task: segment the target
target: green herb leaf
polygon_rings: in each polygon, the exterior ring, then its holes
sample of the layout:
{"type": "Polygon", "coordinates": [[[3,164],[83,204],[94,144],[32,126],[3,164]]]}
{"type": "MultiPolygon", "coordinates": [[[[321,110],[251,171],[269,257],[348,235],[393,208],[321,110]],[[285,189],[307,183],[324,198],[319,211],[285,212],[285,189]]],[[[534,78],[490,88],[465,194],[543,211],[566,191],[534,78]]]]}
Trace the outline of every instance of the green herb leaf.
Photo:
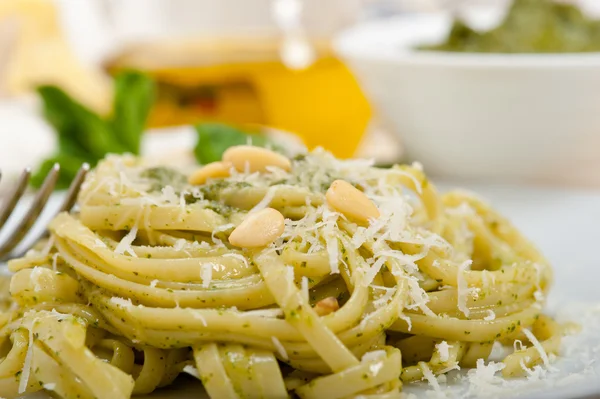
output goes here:
{"type": "Polygon", "coordinates": [[[162,167],[155,167],[149,168],[140,173],[140,177],[146,178],[152,182],[150,191],[161,191],[165,186],[169,185],[173,187],[177,190],[181,189],[187,182],[187,177],[176,170],[164,166],[162,167]]]}
{"type": "Polygon", "coordinates": [[[62,90],[55,86],[41,86],[38,91],[42,98],[44,107],[44,116],[53,125],[61,139],[70,141],[72,146],[77,148],[91,157],[90,161],[97,161],[110,152],[122,153],[126,150],[114,137],[110,124],[104,121],[97,115],[84,106],[78,103],[62,90]]]}
{"type": "Polygon", "coordinates": [[[108,154],[131,152],[138,155],[142,135],[154,98],[154,84],[148,77],[136,72],[126,72],[118,75],[115,80],[115,95],[112,119],[103,118],[73,99],[61,89],[55,86],[42,86],[37,89],[42,99],[44,116],[54,128],[58,136],[58,148],[56,154],[42,163],[30,182],[35,187],[39,187],[53,164],[58,162],[61,166],[58,188],[66,188],[83,162],[88,162],[93,166],[108,154]]]}
{"type": "Polygon", "coordinates": [[[124,72],[116,77],[115,84],[115,96],[112,122],[116,139],[130,152],[134,154],[139,154],[142,134],[145,128],[146,122],[154,101],[155,95],[155,89],[153,81],[147,76],[138,72],[124,72]]]}
{"type": "Polygon", "coordinates": [[[231,126],[218,123],[205,123],[195,126],[198,136],[198,140],[194,152],[198,163],[205,164],[221,160],[223,154],[229,147],[247,144],[250,137],[254,146],[265,146],[270,143],[265,136],[257,134],[250,134],[231,126]]]}

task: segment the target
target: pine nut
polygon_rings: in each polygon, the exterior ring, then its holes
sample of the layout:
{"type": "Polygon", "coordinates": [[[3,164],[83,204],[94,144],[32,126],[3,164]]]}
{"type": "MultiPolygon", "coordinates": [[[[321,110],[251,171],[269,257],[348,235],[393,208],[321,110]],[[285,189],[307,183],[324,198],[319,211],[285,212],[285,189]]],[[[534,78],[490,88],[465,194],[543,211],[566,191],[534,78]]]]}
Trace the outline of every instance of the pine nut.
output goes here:
{"type": "Polygon", "coordinates": [[[264,247],[271,243],[276,239],[281,236],[284,230],[284,216],[277,210],[271,208],[267,208],[247,215],[240,225],[233,230],[229,237],[229,242],[236,247],[247,248],[251,248],[264,247]]]}
{"type": "Polygon", "coordinates": [[[205,184],[208,179],[225,178],[230,176],[230,171],[233,166],[230,162],[213,162],[206,165],[198,169],[193,173],[192,173],[188,179],[188,182],[193,185],[200,185],[205,184]]]}
{"type": "Polygon", "coordinates": [[[344,180],[336,180],[331,185],[326,194],[327,203],[335,210],[343,214],[347,217],[356,221],[363,222],[367,222],[371,219],[380,217],[378,208],[365,194],[344,180]]]}
{"type": "Polygon", "coordinates": [[[316,303],[314,307],[315,312],[320,316],[325,316],[339,309],[339,305],[337,299],[333,297],[327,297],[316,303]]]}
{"type": "Polygon", "coordinates": [[[244,145],[228,148],[223,155],[223,161],[232,163],[237,171],[244,172],[247,167],[249,172],[266,172],[269,166],[280,168],[287,171],[291,170],[291,161],[286,157],[273,151],[264,148],[244,145]]]}

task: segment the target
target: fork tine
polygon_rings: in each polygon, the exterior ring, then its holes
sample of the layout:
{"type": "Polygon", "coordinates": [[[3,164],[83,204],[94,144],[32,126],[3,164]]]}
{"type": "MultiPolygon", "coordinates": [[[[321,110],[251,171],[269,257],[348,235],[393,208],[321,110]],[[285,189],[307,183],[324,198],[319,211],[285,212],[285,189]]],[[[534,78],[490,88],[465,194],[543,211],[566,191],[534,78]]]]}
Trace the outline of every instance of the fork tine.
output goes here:
{"type": "Polygon", "coordinates": [[[14,232],[0,248],[0,258],[4,256],[14,249],[25,235],[28,233],[30,228],[35,222],[42,211],[50,195],[53,191],[59,175],[59,165],[55,164],[48,174],[27,213],[16,228],[14,232]]]}
{"type": "Polygon", "coordinates": [[[30,178],[31,170],[27,167],[22,173],[17,184],[16,188],[11,195],[5,205],[3,210],[0,213],[0,228],[2,227],[14,209],[17,203],[22,196],[26,188],[30,178]]]}
{"type": "Polygon", "coordinates": [[[90,165],[87,163],[83,163],[72,182],[69,188],[64,202],[59,212],[63,212],[71,210],[75,203],[83,182],[86,176],[90,169],[90,165]]]}
{"type": "MultiPolygon", "coordinates": [[[[86,176],[90,169],[90,165],[88,163],[84,163],[80,168],[77,173],[77,174],[70,185],[65,199],[61,207],[58,212],[70,211],[74,205],[77,199],[78,194],[81,188],[83,182],[86,176]]],[[[31,240],[32,243],[36,243],[42,238],[46,237],[50,234],[46,228],[45,230],[39,233],[38,236],[31,240]]],[[[11,257],[16,257],[16,258],[24,256],[29,248],[23,248],[17,253],[10,253],[11,257]]]]}

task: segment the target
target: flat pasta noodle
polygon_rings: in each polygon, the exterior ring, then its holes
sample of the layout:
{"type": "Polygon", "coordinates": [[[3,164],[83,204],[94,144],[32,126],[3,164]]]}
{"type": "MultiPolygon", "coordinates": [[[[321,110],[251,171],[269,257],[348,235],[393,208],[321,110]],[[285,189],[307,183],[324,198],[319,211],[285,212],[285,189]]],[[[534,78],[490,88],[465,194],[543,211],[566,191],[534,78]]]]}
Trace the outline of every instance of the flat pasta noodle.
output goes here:
{"type": "MultiPolygon", "coordinates": [[[[477,196],[459,191],[440,195],[419,168],[404,165],[381,170],[365,160],[338,160],[322,149],[291,159],[291,170],[268,167],[266,171],[250,173],[231,170],[229,177],[210,179],[200,186],[186,184],[186,174],[130,156],[108,156],[86,179],[75,212],[59,214],[50,224],[51,237],[23,257],[9,262],[13,277],[0,281],[0,338],[0,396],[14,398],[43,389],[61,398],[127,398],[172,384],[184,370],[198,378],[211,398],[283,398],[293,395],[303,398],[397,398],[404,384],[434,377],[462,367],[473,367],[490,356],[495,341],[510,346],[517,339],[527,344],[505,358],[502,373],[506,378],[520,376],[539,363],[550,367],[548,355],[559,351],[563,328],[541,312],[553,276],[545,257],[507,221],[477,196]],[[278,232],[260,245],[239,248],[229,242],[229,235],[268,207],[277,210],[286,218],[278,232]],[[343,213],[329,202],[326,195],[335,180],[344,180],[357,189],[351,192],[374,205],[379,215],[361,219],[361,208],[343,213]]],[[[245,237],[255,239],[264,231],[254,231],[245,237]]]]}

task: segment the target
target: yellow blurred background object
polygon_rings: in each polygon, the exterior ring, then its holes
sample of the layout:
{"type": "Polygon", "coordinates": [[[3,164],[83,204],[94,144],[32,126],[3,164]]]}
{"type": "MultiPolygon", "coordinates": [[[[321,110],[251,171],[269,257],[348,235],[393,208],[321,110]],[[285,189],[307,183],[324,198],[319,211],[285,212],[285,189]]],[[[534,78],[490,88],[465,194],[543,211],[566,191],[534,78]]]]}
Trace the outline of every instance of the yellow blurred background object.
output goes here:
{"type": "Polygon", "coordinates": [[[30,91],[40,84],[54,84],[62,87],[85,104],[97,110],[107,112],[109,103],[112,96],[110,81],[100,71],[87,67],[81,63],[71,49],[62,29],[54,0],[0,0],[0,26],[2,30],[2,45],[0,51],[0,58],[2,66],[2,76],[0,76],[2,95],[17,95],[30,91]]]}
{"type": "Polygon", "coordinates": [[[282,38],[275,35],[215,35],[187,33],[182,36],[164,38],[146,37],[117,49],[104,64],[104,70],[98,65],[91,65],[80,59],[68,39],[63,25],[65,8],[59,9],[55,0],[0,0],[0,97],[30,93],[40,84],[58,85],[79,101],[100,114],[111,112],[112,86],[106,71],[113,73],[121,69],[136,69],[147,72],[157,81],[158,93],[156,105],[151,115],[148,128],[164,127],[210,121],[216,121],[241,125],[264,125],[298,134],[309,148],[323,146],[343,158],[354,156],[371,118],[370,106],[353,76],[342,62],[334,56],[327,40],[311,42],[316,55],[316,61],[304,69],[290,69],[281,62],[282,38]]]}
{"type": "Polygon", "coordinates": [[[158,84],[158,100],[150,119],[151,127],[169,126],[204,121],[217,121],[241,124],[260,124],[297,133],[309,148],[320,146],[333,150],[338,157],[351,157],[355,152],[371,117],[370,107],[353,76],[341,62],[333,56],[327,43],[315,43],[318,59],[309,67],[302,70],[290,70],[279,59],[279,40],[253,38],[229,40],[183,41],[147,44],[135,46],[115,57],[107,63],[108,70],[114,72],[120,69],[139,69],[147,72],[155,78],[158,84]]]}

